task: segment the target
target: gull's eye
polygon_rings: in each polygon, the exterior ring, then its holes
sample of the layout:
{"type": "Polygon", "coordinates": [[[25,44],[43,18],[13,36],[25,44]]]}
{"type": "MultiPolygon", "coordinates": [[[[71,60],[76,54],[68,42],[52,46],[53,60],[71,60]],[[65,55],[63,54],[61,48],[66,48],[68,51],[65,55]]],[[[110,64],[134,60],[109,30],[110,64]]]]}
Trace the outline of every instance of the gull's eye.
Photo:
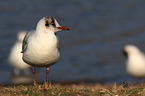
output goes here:
{"type": "Polygon", "coordinates": [[[55,28],[55,23],[53,23],[52,24],[55,28]]]}

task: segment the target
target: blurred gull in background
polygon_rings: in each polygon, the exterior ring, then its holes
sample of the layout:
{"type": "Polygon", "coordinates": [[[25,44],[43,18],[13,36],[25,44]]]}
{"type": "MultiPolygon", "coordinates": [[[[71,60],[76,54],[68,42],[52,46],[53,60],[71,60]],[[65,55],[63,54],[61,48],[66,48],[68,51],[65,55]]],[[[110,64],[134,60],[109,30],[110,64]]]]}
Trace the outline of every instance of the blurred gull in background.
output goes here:
{"type": "Polygon", "coordinates": [[[30,65],[26,64],[22,59],[22,52],[21,54],[22,46],[22,42],[24,37],[26,33],[26,31],[22,31],[18,33],[17,38],[18,39],[14,45],[11,49],[11,51],[9,55],[9,59],[8,57],[10,65],[14,67],[14,73],[15,75],[19,75],[20,74],[20,70],[24,70],[25,74],[27,75],[31,72],[29,71],[30,65]]]}
{"type": "Polygon", "coordinates": [[[126,67],[127,73],[133,77],[140,78],[144,78],[145,76],[145,54],[142,52],[141,52],[139,48],[134,45],[126,45],[124,48],[124,53],[127,57],[126,67]]]}

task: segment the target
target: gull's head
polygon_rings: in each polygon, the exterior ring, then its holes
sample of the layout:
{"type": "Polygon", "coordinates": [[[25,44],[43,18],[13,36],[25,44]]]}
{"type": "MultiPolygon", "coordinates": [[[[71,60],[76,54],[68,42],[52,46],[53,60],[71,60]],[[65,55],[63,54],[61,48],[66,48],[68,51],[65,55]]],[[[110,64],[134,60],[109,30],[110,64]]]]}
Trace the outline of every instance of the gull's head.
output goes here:
{"type": "Polygon", "coordinates": [[[127,56],[133,54],[135,55],[136,54],[140,53],[140,51],[138,47],[134,45],[129,44],[131,45],[126,45],[123,50],[124,55],[127,56]]]}
{"type": "Polygon", "coordinates": [[[25,36],[27,32],[24,30],[22,31],[20,31],[17,35],[18,40],[21,42],[23,41],[23,39],[25,36]]]}
{"type": "Polygon", "coordinates": [[[48,17],[44,17],[38,22],[37,27],[38,28],[42,30],[45,30],[46,32],[49,31],[55,32],[63,30],[69,30],[69,28],[62,26],[59,25],[55,18],[54,18],[50,16],[46,16],[48,17]]]}

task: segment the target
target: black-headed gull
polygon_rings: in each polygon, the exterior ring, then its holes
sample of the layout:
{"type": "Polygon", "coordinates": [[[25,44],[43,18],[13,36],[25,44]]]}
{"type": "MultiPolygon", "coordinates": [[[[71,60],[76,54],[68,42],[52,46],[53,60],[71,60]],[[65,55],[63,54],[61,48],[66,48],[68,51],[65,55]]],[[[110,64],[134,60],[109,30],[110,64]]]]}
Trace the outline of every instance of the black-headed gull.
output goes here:
{"type": "Polygon", "coordinates": [[[35,81],[35,71],[34,67],[46,67],[47,80],[47,84],[48,84],[48,80],[49,66],[53,65],[54,64],[58,61],[60,55],[59,52],[59,39],[58,41],[56,34],[55,36],[55,32],[63,30],[70,30],[66,27],[60,26],[56,20],[56,19],[50,16],[46,17],[43,17],[38,23],[36,29],[36,31],[31,32],[27,33],[23,41],[22,51],[23,55],[23,58],[24,62],[28,63],[29,65],[33,66],[33,77],[34,85],[36,84],[35,81]]]}
{"type": "Polygon", "coordinates": [[[142,52],[141,52],[139,48],[134,45],[133,45],[129,44],[131,45],[126,45],[124,48],[124,52],[127,57],[126,65],[126,69],[127,73],[133,77],[142,78],[144,78],[145,76],[145,54],[142,52]]]}
{"type": "Polygon", "coordinates": [[[22,46],[22,42],[24,37],[26,33],[26,31],[22,31],[17,34],[17,39],[18,39],[15,43],[13,47],[11,49],[8,60],[9,60],[10,65],[14,67],[14,74],[18,75],[20,71],[20,70],[24,70],[25,72],[25,74],[29,74],[29,71],[30,65],[26,64],[22,59],[22,53],[21,55],[22,46]]]}

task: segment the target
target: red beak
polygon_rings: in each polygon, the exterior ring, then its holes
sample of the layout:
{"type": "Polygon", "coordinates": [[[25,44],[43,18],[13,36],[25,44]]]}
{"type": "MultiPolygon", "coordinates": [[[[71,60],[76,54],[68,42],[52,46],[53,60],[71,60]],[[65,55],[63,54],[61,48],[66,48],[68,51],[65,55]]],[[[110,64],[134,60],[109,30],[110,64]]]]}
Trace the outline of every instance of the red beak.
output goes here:
{"type": "Polygon", "coordinates": [[[70,29],[66,27],[62,26],[60,27],[56,27],[60,30],[68,30],[69,32],[70,29]]]}

